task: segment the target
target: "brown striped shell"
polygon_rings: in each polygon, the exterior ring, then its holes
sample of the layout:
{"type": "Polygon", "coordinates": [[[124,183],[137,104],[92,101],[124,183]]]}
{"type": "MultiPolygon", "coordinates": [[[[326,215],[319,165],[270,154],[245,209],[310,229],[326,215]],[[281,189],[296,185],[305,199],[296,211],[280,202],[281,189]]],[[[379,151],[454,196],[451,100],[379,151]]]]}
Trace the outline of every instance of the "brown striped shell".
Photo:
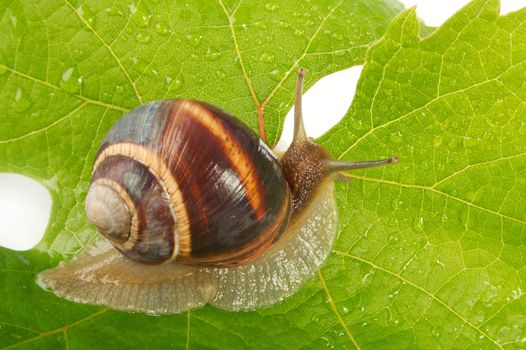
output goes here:
{"type": "Polygon", "coordinates": [[[176,260],[195,265],[209,265],[226,266],[247,263],[269,248],[284,230],[289,220],[291,205],[289,189],[278,162],[268,147],[248,128],[226,112],[206,103],[192,100],[162,100],[143,105],[125,114],[108,132],[96,155],[91,185],[86,200],[87,216],[102,234],[106,236],[119,251],[134,261],[153,264],[176,260]]]}

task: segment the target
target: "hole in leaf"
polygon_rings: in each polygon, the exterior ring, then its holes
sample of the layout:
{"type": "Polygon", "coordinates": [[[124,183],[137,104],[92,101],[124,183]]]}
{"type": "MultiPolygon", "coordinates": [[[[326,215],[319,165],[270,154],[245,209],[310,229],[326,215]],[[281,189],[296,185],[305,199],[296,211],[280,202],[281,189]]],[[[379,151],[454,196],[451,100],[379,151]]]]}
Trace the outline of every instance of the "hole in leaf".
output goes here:
{"type": "Polygon", "coordinates": [[[501,0],[501,6],[500,15],[505,15],[512,12],[517,11],[525,7],[526,5],[526,1],[524,0],[501,0]]]}
{"type": "MultiPolygon", "coordinates": [[[[428,25],[437,27],[441,25],[463,7],[473,0],[456,0],[440,1],[418,0],[399,0],[407,8],[417,5],[417,15],[428,25]]],[[[501,7],[500,14],[503,15],[521,9],[526,5],[526,1],[522,0],[501,0],[501,7]]]]}
{"type": "MultiPolygon", "coordinates": [[[[353,100],[358,80],[361,74],[362,66],[355,66],[329,75],[316,82],[308,91],[304,92],[303,99],[303,113],[305,128],[308,136],[316,138],[321,136],[340,121],[346,114],[353,100]]],[[[292,107],[286,115],[282,134],[275,148],[276,149],[282,151],[287,148],[292,140],[294,117],[294,108],[292,107]]]]}
{"type": "Polygon", "coordinates": [[[0,173],[0,246],[16,250],[26,250],[35,246],[42,238],[45,232],[49,219],[52,201],[49,193],[45,187],[36,181],[30,178],[21,175],[9,173],[0,173]]]}

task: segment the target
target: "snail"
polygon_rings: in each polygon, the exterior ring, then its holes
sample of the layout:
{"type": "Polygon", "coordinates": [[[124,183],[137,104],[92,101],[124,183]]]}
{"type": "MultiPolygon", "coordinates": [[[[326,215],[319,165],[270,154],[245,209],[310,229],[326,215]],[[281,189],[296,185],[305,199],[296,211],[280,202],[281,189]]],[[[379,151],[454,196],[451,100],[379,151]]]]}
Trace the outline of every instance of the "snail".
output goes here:
{"type": "Polygon", "coordinates": [[[302,118],[302,93],[305,70],[300,68],[296,85],[293,142],[284,153],[274,152],[253,131],[227,112],[204,102],[181,99],[155,101],[138,107],[125,114],[107,133],[95,157],[91,182],[86,198],[86,216],[102,235],[72,260],[40,273],[36,282],[43,288],[71,301],[107,306],[114,309],[158,315],[177,313],[208,304],[227,310],[250,310],[272,305],[291,295],[318,270],[329,254],[337,231],[337,214],[332,184],[341,171],[378,166],[398,162],[398,158],[351,163],[332,159],[329,152],[306,135],[302,118]]]}

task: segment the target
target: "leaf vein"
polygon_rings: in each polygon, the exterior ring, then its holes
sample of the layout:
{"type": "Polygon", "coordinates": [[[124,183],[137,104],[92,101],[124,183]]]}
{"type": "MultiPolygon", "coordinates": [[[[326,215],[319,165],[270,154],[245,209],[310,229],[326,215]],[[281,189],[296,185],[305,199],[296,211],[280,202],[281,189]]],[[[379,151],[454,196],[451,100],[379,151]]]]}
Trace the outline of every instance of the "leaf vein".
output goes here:
{"type": "Polygon", "coordinates": [[[521,63],[516,64],[508,67],[495,77],[491,79],[482,81],[460,89],[446,93],[442,95],[438,95],[419,107],[401,115],[398,117],[376,126],[370,129],[361,136],[356,139],[349,147],[338,156],[338,159],[341,159],[362,141],[375,132],[380,129],[385,128],[393,124],[401,121],[416,112],[425,109],[433,103],[443,98],[466,92],[474,88],[483,86],[494,82],[505,87],[511,94],[523,101],[519,96],[503,84],[499,79],[499,78],[512,69],[521,63]]]}
{"type": "Polygon", "coordinates": [[[14,324],[8,322],[0,321],[0,325],[17,328],[25,330],[33,333],[40,334],[41,332],[37,330],[30,328],[14,324]]]}
{"type": "Polygon", "coordinates": [[[352,174],[351,178],[356,179],[393,185],[399,186],[407,188],[420,189],[427,190],[444,196],[460,202],[477,209],[496,215],[500,217],[520,223],[526,225],[526,221],[492,210],[478,205],[469,201],[452,195],[429,186],[420,185],[416,185],[405,184],[394,181],[372,178],[352,174]]]}
{"type": "Polygon", "coordinates": [[[356,260],[366,264],[377,270],[381,271],[392,276],[413,287],[417,289],[431,298],[444,307],[452,313],[462,321],[478,332],[496,345],[498,348],[503,349],[503,346],[490,336],[484,331],[461,315],[445,302],[439,298],[434,294],[426,289],[409,280],[405,278],[399,274],[376,264],[361,257],[356,256],[352,254],[337,250],[333,249],[332,251],[336,254],[356,260]]]}
{"type": "Polygon", "coordinates": [[[59,87],[52,84],[47,81],[41,80],[25,73],[23,73],[13,68],[0,64],[0,68],[5,69],[16,75],[32,81],[36,83],[41,84],[50,88],[67,94],[70,96],[74,97],[91,104],[100,106],[119,111],[124,112],[128,112],[129,108],[124,107],[120,106],[89,98],[82,95],[72,94],[64,90],[59,87]]]}
{"type": "Polygon", "coordinates": [[[507,160],[510,160],[521,157],[526,156],[526,152],[522,152],[522,153],[490,160],[487,161],[470,164],[461,169],[460,169],[435,183],[435,184],[430,187],[435,188],[441,184],[454,177],[474,167],[491,164],[496,163],[507,160]]]}
{"type": "MultiPolygon", "coordinates": [[[[228,12],[222,0],[218,0],[220,5],[224,12],[228,22],[228,26],[230,30],[234,45],[234,48],[240,64],[242,71],[244,79],[247,85],[253,100],[257,109],[259,109],[260,105],[252,83],[245,66],[241,53],[231,15],[228,12]]],[[[241,3],[240,3],[236,9],[237,11],[241,3]]]]}
{"type": "Polygon", "coordinates": [[[187,320],[186,337],[186,342],[185,346],[186,350],[190,349],[189,348],[190,340],[190,329],[191,319],[190,321],[191,315],[191,310],[188,310],[187,313],[187,320]]]}
{"type": "Polygon", "coordinates": [[[87,102],[85,101],[82,103],[74,109],[66,114],[66,115],[58,119],[46,126],[42,128],[34,130],[26,134],[12,138],[7,139],[3,140],[0,140],[0,144],[4,144],[12,142],[19,141],[28,137],[44,132],[62,122],[86,106],[87,102]]]}
{"type": "Polygon", "coordinates": [[[64,0],[65,4],[67,4],[84,24],[98,39],[107,50],[114,59],[126,77],[129,81],[136,96],[140,104],[144,103],[135,83],[121,61],[118,57],[113,50],[95,30],[87,20],[80,14],[78,10],[74,8],[72,4],[68,0],[64,0]]]}
{"type": "Polygon", "coordinates": [[[336,10],[343,2],[343,0],[340,0],[328,13],[322,20],[309,40],[303,52],[297,60],[293,64],[263,102],[261,105],[264,109],[267,104],[268,104],[270,100],[287,79],[293,71],[297,68],[300,61],[304,59],[307,54],[310,47],[314,41],[321,29],[329,18],[331,17],[336,10]]]}
{"type": "Polygon", "coordinates": [[[357,350],[360,350],[361,348],[352,334],[349,329],[347,325],[342,318],[337,309],[336,305],[328,288],[325,280],[320,270],[319,269],[318,274],[321,284],[321,285],[324,290],[330,305],[338,321],[341,325],[345,331],[351,341],[357,350]]]}
{"type": "Polygon", "coordinates": [[[12,344],[2,348],[0,350],[5,350],[12,349],[18,346],[30,343],[38,340],[45,337],[57,334],[57,333],[66,332],[70,329],[79,325],[87,321],[102,315],[111,310],[105,308],[100,310],[85,317],[56,329],[49,331],[41,333],[34,337],[25,339],[17,343],[12,344]]]}

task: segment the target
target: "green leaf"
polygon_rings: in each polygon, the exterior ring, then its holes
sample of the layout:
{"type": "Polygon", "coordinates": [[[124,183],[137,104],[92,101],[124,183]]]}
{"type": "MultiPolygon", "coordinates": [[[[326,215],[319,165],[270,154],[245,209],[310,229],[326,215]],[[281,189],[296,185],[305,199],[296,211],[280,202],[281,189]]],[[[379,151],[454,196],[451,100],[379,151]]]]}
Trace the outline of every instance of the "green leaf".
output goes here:
{"type": "Polygon", "coordinates": [[[322,271],[335,301],[337,310],[349,309],[343,320],[361,348],[490,348],[511,349],[526,348],[526,158],[526,9],[500,18],[498,1],[480,0],[470,4],[423,41],[417,35],[418,25],[414,10],[404,12],[391,23],[385,36],[368,51],[366,62],[352,107],[345,119],[321,140],[340,159],[363,159],[398,154],[402,159],[400,165],[351,174],[357,180],[351,185],[340,185],[338,191],[341,232],[328,265],[322,271]]]}
{"type": "MultiPolygon", "coordinates": [[[[296,72],[299,66],[309,67],[308,85],[328,74],[363,62],[368,45],[383,34],[388,23],[402,7],[394,1],[274,1],[259,5],[246,1],[120,1],[116,2],[56,0],[52,1],[5,0],[0,6],[0,171],[17,172],[37,179],[49,189],[53,198],[52,216],[45,238],[36,248],[26,252],[14,252],[0,247],[0,347],[49,349],[66,348],[240,348],[250,346],[260,348],[291,346],[295,348],[323,344],[322,335],[340,326],[317,279],[313,279],[291,300],[271,308],[248,313],[230,313],[209,307],[174,316],[158,317],[117,312],[102,308],[68,302],[40,289],[35,283],[35,274],[75,254],[97,235],[85,219],[84,202],[95,152],[106,131],[124,112],[142,102],[164,98],[189,97],[208,101],[231,111],[253,128],[257,128],[257,105],[264,104],[268,138],[274,142],[281,129],[282,119],[292,103],[296,72]]],[[[342,337],[343,344],[349,344],[349,338],[342,337]]]]}
{"type": "Polygon", "coordinates": [[[387,21],[399,7],[389,2],[354,2],[295,4],[291,1],[255,7],[248,3],[161,4],[156,2],[114,5],[78,4],[49,1],[42,5],[12,1],[0,8],[0,110],[4,122],[0,131],[0,171],[15,171],[39,179],[54,195],[53,213],[45,239],[36,249],[22,253],[0,249],[0,344],[12,348],[249,348],[360,348],[364,349],[439,348],[524,348],[526,336],[526,144],[525,95],[526,67],[526,10],[499,18],[497,1],[475,1],[426,38],[420,39],[414,10],[404,12],[390,24],[384,37],[367,51],[366,63],[353,105],[344,120],[320,140],[336,156],[343,159],[371,159],[397,154],[403,159],[399,165],[353,173],[353,184],[337,184],[341,232],[327,264],[295,296],[276,306],[247,313],[229,313],[209,307],[179,315],[159,317],[123,313],[64,301],[42,290],[33,282],[36,273],[79,251],[95,234],[84,218],[83,203],[94,153],[103,134],[124,111],[146,100],[180,96],[203,99],[226,108],[256,129],[256,105],[266,100],[265,117],[270,140],[276,140],[284,114],[291,104],[295,70],[299,64],[309,69],[307,85],[333,71],[361,63],[369,43],[384,32],[387,21]]]}

